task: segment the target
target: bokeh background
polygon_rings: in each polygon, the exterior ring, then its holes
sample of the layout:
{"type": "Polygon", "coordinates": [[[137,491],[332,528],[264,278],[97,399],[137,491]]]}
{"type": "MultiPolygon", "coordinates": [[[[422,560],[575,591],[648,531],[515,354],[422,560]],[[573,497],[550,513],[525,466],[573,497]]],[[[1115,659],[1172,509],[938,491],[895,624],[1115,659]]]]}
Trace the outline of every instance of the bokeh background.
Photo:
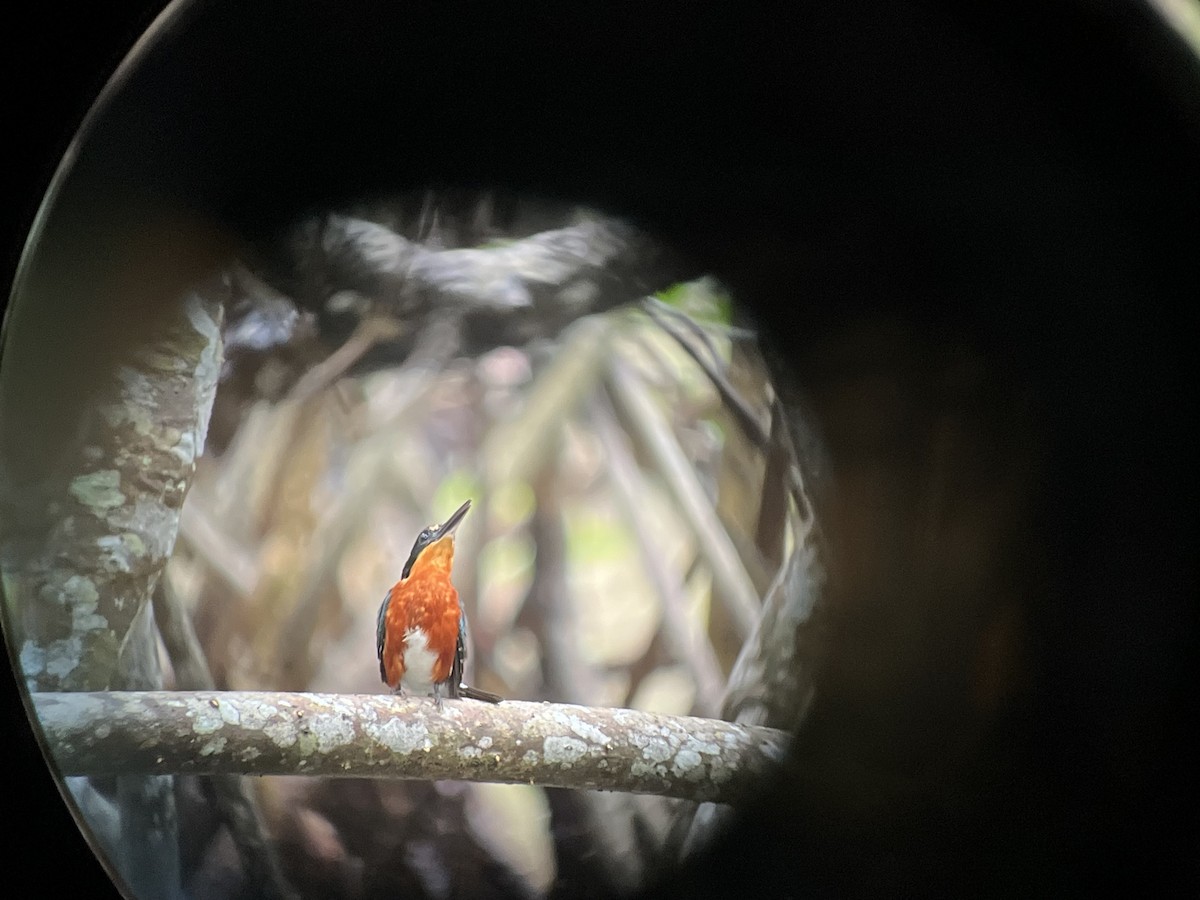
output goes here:
{"type": "MultiPolygon", "coordinates": [[[[1112,887],[1193,895],[1197,884],[1195,450],[1186,411],[1196,407],[1192,364],[1200,200],[1195,5],[1033,0],[996,6],[900,0],[885,4],[804,4],[793,15],[616,6],[602,24],[589,6],[564,7],[553,22],[503,6],[469,17],[450,7],[304,5],[291,17],[268,5],[213,2],[153,54],[82,147],[69,142],[92,99],[153,15],[145,2],[71,12],[76,38],[55,6],[28,7],[41,31],[10,29],[12,153],[27,153],[9,260],[12,270],[54,168],[69,149],[78,180],[53,259],[61,290],[42,296],[38,350],[54,379],[93,378],[90,351],[120,347],[139,302],[107,281],[132,219],[171,244],[192,213],[243,239],[356,196],[383,196],[432,181],[499,184],[623,213],[692,253],[756,313],[822,425],[839,502],[824,519],[845,579],[828,668],[788,777],[726,838],[672,881],[675,896],[928,893],[1059,896],[1112,887]],[[1018,515],[999,580],[990,569],[959,523],[992,523],[981,497],[1018,515]],[[1010,506],[981,474],[1031,488],[1029,507],[1010,506]],[[176,213],[160,221],[128,211],[146,193],[176,213]],[[940,552],[945,541],[966,551],[974,569],[940,552]],[[1174,10],[1175,33],[1154,10],[1174,10]]],[[[17,760],[6,768],[42,786],[39,802],[19,805],[6,850],[35,867],[42,887],[104,889],[28,730],[15,727],[2,748],[17,760]]],[[[83,394],[65,392],[28,410],[42,431],[4,434],[5,443],[47,463],[79,425],[83,394]]],[[[176,294],[161,267],[143,267],[159,296],[176,294]]],[[[14,682],[8,714],[23,723],[26,713],[14,682]]],[[[414,525],[445,512],[411,505],[414,525]]]]}
{"type": "MultiPolygon", "coordinates": [[[[470,621],[469,682],[508,698],[626,707],[679,715],[720,715],[729,673],[794,540],[788,478],[795,466],[788,444],[770,441],[776,400],[749,321],[711,276],[676,284],[638,303],[574,320],[560,332],[523,346],[488,346],[476,355],[422,353],[421,319],[401,343],[380,342],[349,368],[314,386],[312,371],[336,349],[316,316],[244,267],[236,267],[225,341],[225,360],[205,450],[182,513],[179,538],[158,603],[184,610],[217,689],[351,692],[383,692],[374,648],[376,612],[419,531],[470,499],[473,507],[457,534],[454,579],[470,621]],[[713,376],[740,403],[740,421],[715,385],[713,376]]],[[[688,805],[652,798],[516,786],[400,783],[377,780],[266,778],[252,781],[284,875],[306,897],[507,893],[571,896],[632,890],[672,863],[671,830],[688,805]]],[[[398,235],[438,250],[508,247],[532,230],[578,226],[597,214],[528,200],[507,204],[503,228],[489,196],[455,204],[432,193],[376,206],[370,214],[398,235]]],[[[206,779],[192,777],[179,782],[183,880],[193,897],[237,896],[246,884],[237,848],[206,779]]],[[[180,686],[165,644],[161,649],[167,688],[180,686]]]]}

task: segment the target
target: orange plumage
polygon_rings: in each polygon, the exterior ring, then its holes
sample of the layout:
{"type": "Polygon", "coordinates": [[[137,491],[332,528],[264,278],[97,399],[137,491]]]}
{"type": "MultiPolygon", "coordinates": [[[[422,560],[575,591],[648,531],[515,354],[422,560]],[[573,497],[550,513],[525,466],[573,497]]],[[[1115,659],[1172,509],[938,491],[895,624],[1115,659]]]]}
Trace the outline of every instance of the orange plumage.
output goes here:
{"type": "Polygon", "coordinates": [[[377,654],[382,679],[394,691],[433,696],[441,708],[443,687],[450,698],[465,697],[494,703],[501,702],[497,695],[466,686],[462,682],[466,651],[466,624],[457,591],[450,580],[454,554],[454,532],[470,507],[469,499],[443,524],[425,528],[417,538],[400,579],[386,594],[377,617],[377,654]]]}
{"type": "Polygon", "coordinates": [[[450,579],[455,540],[448,534],[424,549],[413,564],[409,575],[393,586],[385,603],[385,637],[382,654],[384,680],[393,690],[400,686],[406,675],[405,654],[416,632],[423,633],[426,645],[437,657],[429,673],[413,673],[411,680],[421,684],[446,682],[450,677],[457,650],[461,613],[458,594],[450,579]]]}

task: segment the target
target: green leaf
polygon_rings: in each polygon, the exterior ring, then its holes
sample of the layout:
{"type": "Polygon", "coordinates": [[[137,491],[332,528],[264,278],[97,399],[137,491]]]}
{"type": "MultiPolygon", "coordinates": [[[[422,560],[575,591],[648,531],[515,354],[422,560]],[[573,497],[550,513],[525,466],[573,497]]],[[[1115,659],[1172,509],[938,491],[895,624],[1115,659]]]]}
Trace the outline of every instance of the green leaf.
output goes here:
{"type": "Polygon", "coordinates": [[[661,301],[685,313],[697,321],[706,321],[724,325],[732,324],[732,299],[728,293],[715,279],[707,276],[697,280],[675,284],[657,293],[655,297],[661,301]]]}

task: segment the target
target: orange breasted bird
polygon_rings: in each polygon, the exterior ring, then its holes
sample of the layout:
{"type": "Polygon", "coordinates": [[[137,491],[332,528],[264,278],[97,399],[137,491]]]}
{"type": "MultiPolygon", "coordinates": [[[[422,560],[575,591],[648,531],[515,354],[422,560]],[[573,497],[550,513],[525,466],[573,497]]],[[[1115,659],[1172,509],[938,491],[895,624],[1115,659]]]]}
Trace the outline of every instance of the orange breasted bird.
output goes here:
{"type": "Polygon", "coordinates": [[[501,702],[499,696],[462,684],[463,670],[466,654],[466,619],[451,579],[454,550],[454,532],[470,508],[469,499],[442,524],[426,527],[417,537],[400,579],[386,594],[377,616],[377,652],[382,680],[396,693],[410,693],[423,696],[432,695],[441,710],[443,692],[450,698],[464,697],[494,703],[501,702]]]}

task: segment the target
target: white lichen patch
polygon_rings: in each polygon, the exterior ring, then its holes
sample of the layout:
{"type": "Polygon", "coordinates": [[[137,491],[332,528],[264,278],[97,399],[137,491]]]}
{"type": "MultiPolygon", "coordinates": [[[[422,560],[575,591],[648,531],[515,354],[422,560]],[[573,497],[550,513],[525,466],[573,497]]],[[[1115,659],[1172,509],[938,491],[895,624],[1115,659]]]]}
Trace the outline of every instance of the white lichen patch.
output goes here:
{"type": "Polygon", "coordinates": [[[224,748],[227,742],[225,738],[219,736],[211,739],[201,746],[198,752],[200,756],[208,756],[221,752],[224,748]]]}
{"type": "Polygon", "coordinates": [[[240,758],[243,762],[249,762],[257,758],[262,755],[260,750],[256,747],[245,747],[239,754],[240,758]]]}
{"type": "Polygon", "coordinates": [[[643,758],[649,762],[658,763],[663,762],[671,757],[673,751],[668,741],[660,737],[647,737],[644,743],[639,745],[641,749],[643,758]]]}
{"type": "Polygon", "coordinates": [[[469,759],[479,758],[482,754],[482,751],[479,747],[472,745],[467,745],[459,749],[459,755],[464,758],[469,759]]]}
{"type": "Polygon", "coordinates": [[[106,535],[99,538],[95,542],[100,552],[97,560],[101,568],[108,573],[130,573],[133,569],[133,559],[146,549],[143,541],[128,532],[120,535],[106,535]],[[126,535],[136,540],[127,542],[126,535]]]}
{"type": "Polygon", "coordinates": [[[33,680],[44,672],[45,666],[45,650],[39,645],[27,639],[22,645],[19,655],[19,661],[21,669],[30,682],[29,691],[37,691],[33,680]]]}
{"type": "Polygon", "coordinates": [[[120,474],[117,470],[107,469],[79,475],[72,479],[69,486],[69,492],[82,504],[94,510],[106,510],[121,506],[125,501],[125,496],[120,489],[120,474]]]}
{"type": "Polygon", "coordinates": [[[537,752],[531,749],[525,752],[522,757],[522,762],[526,765],[536,765],[539,760],[537,752]]]}
{"type": "Polygon", "coordinates": [[[138,496],[131,508],[120,509],[110,514],[109,521],[112,526],[137,536],[142,543],[138,556],[157,559],[169,556],[172,549],[172,542],[178,526],[178,511],[164,503],[156,496],[150,497],[138,496]]]}
{"type": "Polygon", "coordinates": [[[273,704],[252,700],[247,698],[237,706],[218,700],[219,708],[224,719],[231,724],[236,724],[248,730],[257,731],[264,730],[268,722],[280,715],[280,710],[273,704]]]}
{"type": "Polygon", "coordinates": [[[492,746],[493,742],[492,738],[487,735],[479,737],[478,746],[483,750],[487,750],[492,746]]]}
{"type": "Polygon", "coordinates": [[[121,385],[121,396],[123,400],[128,401],[125,405],[133,409],[149,409],[157,405],[158,398],[155,382],[138,369],[128,366],[120,366],[117,372],[117,377],[121,385]]]}
{"type": "Polygon", "coordinates": [[[121,403],[110,403],[101,405],[97,408],[99,414],[107,426],[114,429],[124,424],[128,423],[136,432],[144,434],[150,431],[153,425],[153,418],[147,409],[135,402],[128,402],[121,403]]]}
{"type": "Polygon", "coordinates": [[[681,751],[690,751],[698,754],[717,755],[721,752],[720,747],[714,742],[701,739],[695,736],[689,736],[683,743],[681,751]]]}
{"type": "Polygon", "coordinates": [[[671,770],[675,776],[693,779],[704,777],[705,769],[701,755],[696,751],[689,749],[682,749],[675,754],[671,770]]]}
{"type": "Polygon", "coordinates": [[[546,762],[556,764],[568,769],[587,753],[588,747],[584,742],[577,739],[563,736],[552,735],[545,738],[543,742],[543,754],[546,762]]]}
{"type": "Polygon", "coordinates": [[[60,595],[60,601],[72,609],[73,621],[73,627],[78,628],[80,619],[84,619],[95,612],[98,607],[100,597],[99,592],[94,583],[86,577],[77,574],[71,576],[63,583],[60,595]]]}
{"type": "Polygon", "coordinates": [[[288,748],[296,744],[300,736],[296,724],[285,719],[276,719],[263,727],[262,732],[275,744],[281,748],[288,748]]]}
{"type": "Polygon", "coordinates": [[[352,742],[355,736],[354,729],[350,721],[343,716],[331,713],[321,713],[310,716],[308,720],[308,727],[315,738],[316,748],[320,753],[327,753],[339,747],[344,746],[352,742]]]}
{"type": "Polygon", "coordinates": [[[424,724],[417,722],[406,722],[398,718],[393,718],[381,724],[365,724],[364,730],[368,736],[394,753],[401,754],[410,754],[418,750],[427,751],[433,747],[428,730],[424,724]]]}
{"type": "Polygon", "coordinates": [[[190,466],[195,462],[197,440],[194,430],[186,430],[178,433],[177,439],[172,445],[170,451],[178,460],[186,466],[190,466]]]}
{"type": "Polygon", "coordinates": [[[220,709],[221,701],[217,700],[215,704],[201,700],[196,700],[189,703],[187,715],[192,721],[192,731],[197,734],[210,734],[222,728],[227,722],[220,709]]]}
{"type": "Polygon", "coordinates": [[[563,722],[574,734],[583,739],[597,745],[604,746],[610,744],[610,737],[598,728],[576,716],[562,716],[563,722]]]}
{"type": "Polygon", "coordinates": [[[82,656],[82,640],[78,637],[74,636],[51,642],[45,649],[42,671],[47,675],[63,679],[75,671],[82,656]]]}
{"type": "Polygon", "coordinates": [[[667,767],[661,763],[652,763],[641,760],[633,760],[630,765],[630,773],[636,777],[654,776],[665,777],[667,773],[667,767]]]}

